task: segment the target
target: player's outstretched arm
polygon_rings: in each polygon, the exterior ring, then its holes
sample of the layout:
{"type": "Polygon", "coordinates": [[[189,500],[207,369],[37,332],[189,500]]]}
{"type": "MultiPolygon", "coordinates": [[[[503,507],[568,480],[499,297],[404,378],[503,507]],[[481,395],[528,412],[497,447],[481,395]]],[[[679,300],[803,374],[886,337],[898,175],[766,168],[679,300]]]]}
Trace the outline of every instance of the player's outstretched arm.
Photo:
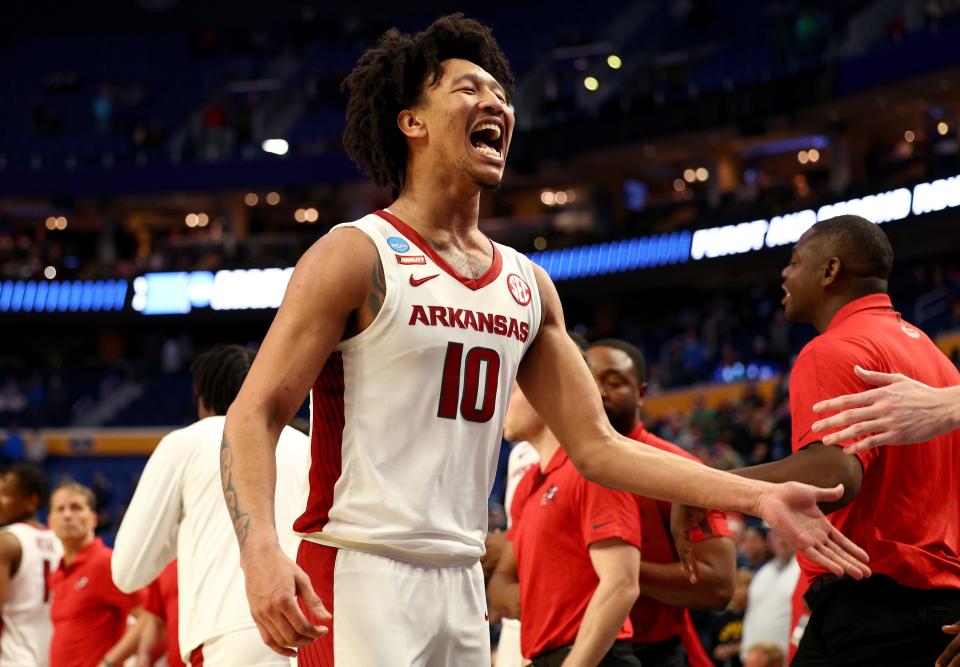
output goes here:
{"type": "Polygon", "coordinates": [[[549,277],[538,266],[536,270],[544,311],[540,331],[521,364],[517,380],[531,403],[560,441],[580,473],[588,480],[648,497],[697,506],[736,511],[762,517],[808,557],[839,575],[845,573],[858,578],[868,574],[867,555],[832,526],[817,506],[818,502],[831,502],[842,496],[842,488],[822,489],[795,483],[778,485],[735,476],[649,446],[640,445],[617,434],[607,420],[595,382],[578,348],[566,333],[559,297],[549,277]]]}
{"type": "Polygon", "coordinates": [[[275,450],[281,430],[295,414],[355,314],[361,307],[382,304],[384,292],[381,279],[378,290],[376,276],[382,276],[379,258],[371,240],[359,230],[347,228],[332,231],[314,244],[301,258],[292,275],[282,303],[236,399],[228,411],[221,450],[221,478],[225,499],[239,542],[249,604],[263,641],[279,654],[293,657],[293,648],[308,645],[327,630],[314,624],[330,618],[311,586],[308,576],[281,551],[276,531],[274,500],[276,480],[275,450]],[[296,604],[296,596],[302,597],[315,618],[308,620],[296,604]]]}
{"type": "Polygon", "coordinates": [[[885,445],[904,445],[922,442],[960,427],[960,387],[935,388],[898,373],[893,374],[871,371],[855,366],[854,373],[866,383],[877,387],[855,394],[850,394],[817,403],[813,408],[814,412],[825,413],[841,410],[838,414],[820,420],[813,424],[814,431],[820,433],[844,426],[842,430],[823,435],[823,443],[830,445],[839,444],[853,438],[868,436],[846,446],[844,450],[848,455],[885,445]]]}

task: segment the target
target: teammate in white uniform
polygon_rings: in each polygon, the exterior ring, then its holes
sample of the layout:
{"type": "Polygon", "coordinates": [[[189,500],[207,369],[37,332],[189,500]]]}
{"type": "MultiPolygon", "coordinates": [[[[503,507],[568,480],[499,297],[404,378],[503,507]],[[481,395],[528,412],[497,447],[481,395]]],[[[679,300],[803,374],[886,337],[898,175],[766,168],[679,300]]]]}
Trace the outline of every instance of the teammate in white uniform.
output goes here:
{"type": "Polygon", "coordinates": [[[455,14],[440,19],[416,37],[389,31],[377,47],[363,55],[346,82],[349,96],[344,146],[359,165],[398,196],[386,211],[334,229],[306,252],[294,271],[281,306],[226,422],[221,463],[224,493],[237,533],[251,610],[264,640],[279,653],[298,656],[300,665],[378,665],[479,667],[490,663],[480,566],[490,490],[504,413],[515,378],[586,478],[653,498],[759,514],[838,574],[865,575],[865,554],[834,530],[815,504],[843,492],[800,485],[774,485],[736,477],[621,438],[608,424],[593,377],[565,328],[558,294],[546,273],[515,252],[491,242],[478,228],[480,192],[500,184],[514,123],[509,67],[487,27],[455,14]],[[273,448],[281,430],[312,387],[310,501],[295,526],[304,537],[296,565],[285,556],[276,537],[273,448]]]}
{"type": "Polygon", "coordinates": [[[47,483],[43,472],[28,463],[16,463],[0,477],[0,524],[6,524],[0,531],[0,604],[2,608],[2,633],[0,637],[0,667],[44,667],[48,666],[52,628],[50,616],[50,598],[47,578],[50,572],[57,567],[63,555],[62,545],[54,533],[37,521],[37,510],[46,502],[47,483]]]}
{"type": "MultiPolygon", "coordinates": [[[[290,661],[267,648],[257,632],[245,598],[237,545],[228,513],[224,505],[219,480],[220,445],[226,409],[233,400],[252,362],[253,354],[239,345],[219,346],[199,355],[192,368],[200,421],[164,436],[148,461],[120,527],[112,557],[112,576],[119,589],[130,592],[150,584],[173,559],[178,558],[179,620],[179,648],[185,663],[196,649],[202,653],[203,665],[228,667],[262,665],[288,666],[290,661]]],[[[308,438],[291,427],[283,427],[276,452],[277,485],[276,489],[280,542],[284,552],[293,558],[298,540],[290,530],[298,508],[304,504],[307,490],[306,472],[309,465],[308,438]]]]}

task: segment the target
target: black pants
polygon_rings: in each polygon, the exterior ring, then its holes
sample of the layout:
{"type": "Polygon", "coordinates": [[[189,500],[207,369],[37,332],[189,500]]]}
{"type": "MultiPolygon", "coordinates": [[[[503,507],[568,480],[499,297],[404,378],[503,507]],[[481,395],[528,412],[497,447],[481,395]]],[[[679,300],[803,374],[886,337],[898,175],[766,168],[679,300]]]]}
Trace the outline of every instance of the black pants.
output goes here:
{"type": "Polygon", "coordinates": [[[688,667],[688,659],[682,641],[678,636],[658,643],[644,644],[634,644],[634,654],[640,661],[643,667],[688,667]]]}
{"type": "MultiPolygon", "coordinates": [[[[641,667],[641,663],[633,654],[631,643],[625,640],[617,640],[609,651],[599,663],[599,667],[641,667]]],[[[532,660],[533,667],[560,667],[565,659],[572,649],[572,646],[565,646],[541,655],[532,660]]]]}
{"type": "Polygon", "coordinates": [[[881,575],[877,575],[863,581],[842,579],[809,596],[807,602],[811,609],[811,615],[791,667],[932,667],[936,659],[952,638],[941,631],[941,626],[960,620],[960,590],[921,590],[904,587],[881,575]]]}

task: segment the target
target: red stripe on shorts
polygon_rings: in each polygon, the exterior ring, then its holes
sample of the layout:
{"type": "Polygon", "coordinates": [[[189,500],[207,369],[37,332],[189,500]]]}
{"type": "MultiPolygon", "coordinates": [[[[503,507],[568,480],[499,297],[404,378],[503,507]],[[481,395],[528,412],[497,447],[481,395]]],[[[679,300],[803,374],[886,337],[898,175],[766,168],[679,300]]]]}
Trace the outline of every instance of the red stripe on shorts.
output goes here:
{"type": "MultiPolygon", "coordinates": [[[[318,544],[303,539],[300,544],[297,557],[297,564],[309,575],[312,586],[331,615],[335,614],[333,590],[334,580],[334,569],[337,552],[336,548],[318,544]]],[[[333,620],[323,624],[330,630],[313,643],[298,650],[298,667],[334,667],[333,620]]],[[[317,623],[317,620],[310,615],[301,597],[298,600],[300,607],[310,622],[317,623]]]]}

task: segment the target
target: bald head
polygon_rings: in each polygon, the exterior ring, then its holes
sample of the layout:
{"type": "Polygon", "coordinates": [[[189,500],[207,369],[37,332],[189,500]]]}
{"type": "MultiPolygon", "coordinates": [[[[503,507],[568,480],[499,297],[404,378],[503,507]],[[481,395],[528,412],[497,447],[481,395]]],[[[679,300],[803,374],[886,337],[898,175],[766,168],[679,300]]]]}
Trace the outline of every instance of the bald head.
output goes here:
{"type": "Polygon", "coordinates": [[[862,217],[851,215],[844,215],[818,222],[807,232],[808,240],[817,240],[826,254],[840,259],[844,271],[853,279],[871,279],[886,282],[891,272],[893,261],[893,250],[889,240],[879,226],[862,217]]]}

